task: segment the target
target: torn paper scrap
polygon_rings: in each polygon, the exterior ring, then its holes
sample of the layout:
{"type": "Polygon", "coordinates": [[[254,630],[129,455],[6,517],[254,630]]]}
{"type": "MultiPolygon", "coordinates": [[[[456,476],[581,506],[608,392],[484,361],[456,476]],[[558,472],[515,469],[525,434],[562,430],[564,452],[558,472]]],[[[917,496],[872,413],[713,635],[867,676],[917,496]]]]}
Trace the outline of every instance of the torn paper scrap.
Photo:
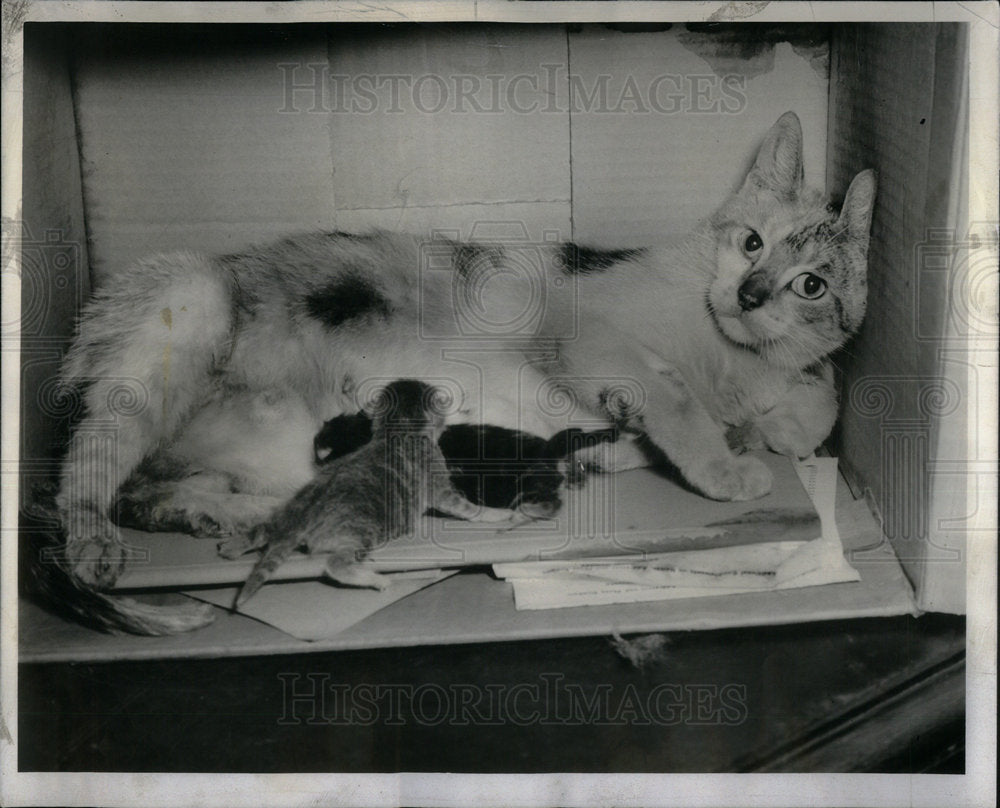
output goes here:
{"type": "Polygon", "coordinates": [[[699,597],[794,588],[861,580],[857,571],[846,561],[834,517],[837,465],[836,458],[811,458],[794,466],[820,517],[822,535],[810,541],[775,541],[734,547],[685,552],[559,561],[494,564],[494,573],[512,583],[517,609],[544,609],[699,597]]]}

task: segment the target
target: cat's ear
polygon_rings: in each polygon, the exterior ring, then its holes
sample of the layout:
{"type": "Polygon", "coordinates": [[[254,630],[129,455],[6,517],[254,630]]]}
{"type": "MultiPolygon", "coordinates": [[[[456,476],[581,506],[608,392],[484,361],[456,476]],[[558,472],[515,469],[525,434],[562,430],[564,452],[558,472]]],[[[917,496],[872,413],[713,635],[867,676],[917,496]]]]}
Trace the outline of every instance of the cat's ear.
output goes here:
{"type": "Polygon", "coordinates": [[[804,176],[802,153],[802,130],[800,120],[794,112],[789,111],[783,114],[772,127],[766,136],[759,150],[752,168],[745,181],[744,188],[749,185],[770,190],[782,196],[793,197],[797,195],[802,187],[804,176]]]}
{"type": "Polygon", "coordinates": [[[876,194],[876,174],[874,170],[869,169],[859,173],[852,181],[846,193],[839,220],[840,227],[846,230],[852,240],[860,243],[867,249],[869,238],[872,213],[876,194]]]}

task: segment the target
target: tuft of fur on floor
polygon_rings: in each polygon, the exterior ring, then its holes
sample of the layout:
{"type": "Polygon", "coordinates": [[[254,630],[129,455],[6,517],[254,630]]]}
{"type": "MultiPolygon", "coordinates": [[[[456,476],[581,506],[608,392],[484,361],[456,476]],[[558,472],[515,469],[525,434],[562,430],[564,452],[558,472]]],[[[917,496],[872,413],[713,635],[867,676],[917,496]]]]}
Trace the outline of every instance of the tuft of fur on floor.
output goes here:
{"type": "Polygon", "coordinates": [[[610,641],[612,648],[622,657],[638,669],[642,669],[653,664],[665,662],[667,658],[666,647],[669,643],[668,637],[663,634],[652,634],[642,635],[629,639],[624,638],[619,633],[614,633],[610,641]]]}

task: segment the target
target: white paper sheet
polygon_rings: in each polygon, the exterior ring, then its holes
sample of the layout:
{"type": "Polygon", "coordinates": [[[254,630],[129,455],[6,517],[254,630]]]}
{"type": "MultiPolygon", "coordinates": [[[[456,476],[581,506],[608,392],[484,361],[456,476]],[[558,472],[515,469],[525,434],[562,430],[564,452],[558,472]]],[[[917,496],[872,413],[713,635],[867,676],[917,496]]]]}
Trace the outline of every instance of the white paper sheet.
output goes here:
{"type": "Polygon", "coordinates": [[[860,580],[860,575],[846,562],[834,516],[837,470],[836,458],[813,458],[795,464],[796,471],[820,515],[821,536],[810,542],[766,542],[738,547],[677,553],[557,562],[534,562],[494,565],[494,573],[513,583],[515,604],[518,609],[545,609],[698,597],[785,589],[860,580]]]}

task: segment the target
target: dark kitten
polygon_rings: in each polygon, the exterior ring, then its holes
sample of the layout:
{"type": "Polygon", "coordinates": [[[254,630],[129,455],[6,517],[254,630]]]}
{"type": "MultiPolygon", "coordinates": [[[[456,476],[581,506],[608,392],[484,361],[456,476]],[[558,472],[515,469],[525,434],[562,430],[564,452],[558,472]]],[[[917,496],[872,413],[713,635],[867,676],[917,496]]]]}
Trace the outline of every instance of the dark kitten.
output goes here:
{"type": "MultiPolygon", "coordinates": [[[[581,484],[585,464],[574,459],[577,451],[616,441],[619,436],[615,427],[587,432],[574,428],[561,431],[548,440],[525,432],[489,425],[458,424],[447,427],[440,436],[438,444],[449,470],[452,485],[472,503],[492,508],[518,509],[540,517],[556,511],[561,503],[560,492],[564,484],[581,484]]],[[[339,416],[326,422],[314,440],[315,459],[318,464],[327,463],[364,445],[371,437],[371,419],[364,413],[339,416]]]]}

